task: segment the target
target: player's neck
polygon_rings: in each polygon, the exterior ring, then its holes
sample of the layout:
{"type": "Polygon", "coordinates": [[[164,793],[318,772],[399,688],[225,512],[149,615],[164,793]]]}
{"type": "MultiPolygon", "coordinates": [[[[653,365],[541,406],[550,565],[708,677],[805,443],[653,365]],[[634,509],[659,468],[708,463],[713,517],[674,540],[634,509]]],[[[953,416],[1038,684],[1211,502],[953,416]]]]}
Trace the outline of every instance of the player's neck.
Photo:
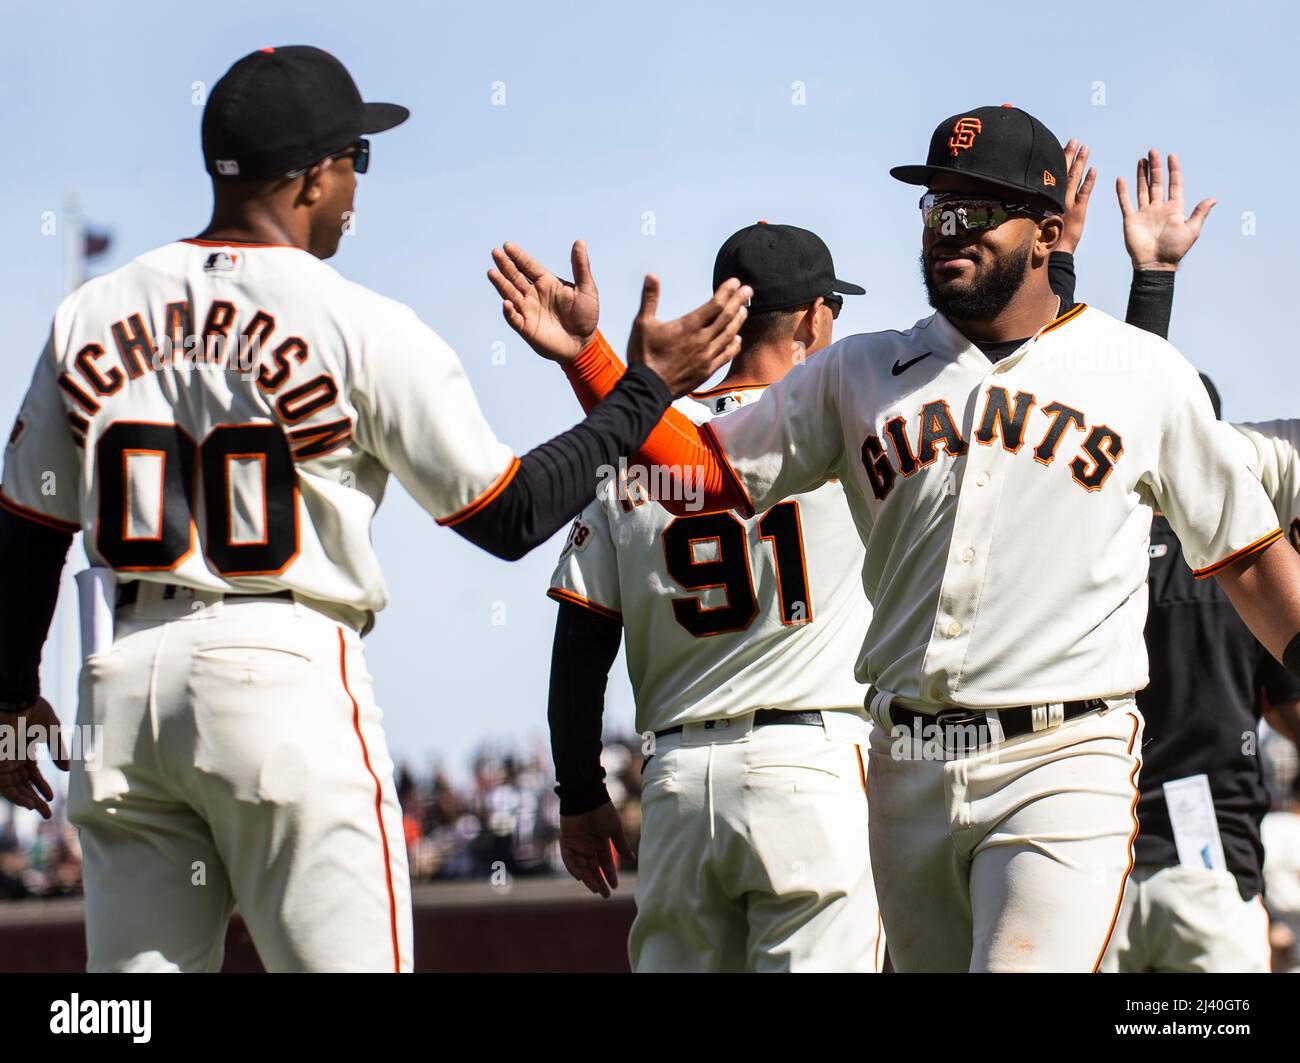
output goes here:
{"type": "Polygon", "coordinates": [[[717,387],[722,388],[773,384],[783,378],[795,362],[794,353],[787,344],[764,344],[742,351],[730,364],[728,372],[717,387]]]}
{"type": "Polygon", "coordinates": [[[305,224],[295,225],[296,218],[287,219],[274,205],[255,200],[223,201],[219,199],[214,206],[212,218],[207,227],[198,235],[200,239],[221,240],[243,243],[258,243],[294,246],[309,251],[309,230],[305,224]]]}
{"type": "Polygon", "coordinates": [[[1033,337],[1059,313],[1059,299],[1047,283],[1046,271],[1031,275],[1004,309],[994,317],[986,319],[966,319],[949,317],[950,322],[971,342],[995,343],[1033,337]]]}

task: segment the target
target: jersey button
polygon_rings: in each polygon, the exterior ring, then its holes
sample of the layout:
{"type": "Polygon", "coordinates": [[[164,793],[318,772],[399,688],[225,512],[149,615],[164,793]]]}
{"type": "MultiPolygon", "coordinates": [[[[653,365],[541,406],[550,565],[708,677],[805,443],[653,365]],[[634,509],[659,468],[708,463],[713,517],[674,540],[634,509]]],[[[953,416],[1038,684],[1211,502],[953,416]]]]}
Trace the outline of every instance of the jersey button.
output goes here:
{"type": "Polygon", "coordinates": [[[976,481],[977,486],[982,487],[987,485],[989,481],[989,474],[986,472],[982,472],[978,477],[976,481]]]}
{"type": "Polygon", "coordinates": [[[951,638],[955,638],[961,633],[962,627],[960,623],[954,620],[950,623],[946,629],[947,636],[951,638]]]}
{"type": "Polygon", "coordinates": [[[972,548],[968,547],[961,553],[961,562],[969,564],[974,558],[975,552],[972,548]]]}

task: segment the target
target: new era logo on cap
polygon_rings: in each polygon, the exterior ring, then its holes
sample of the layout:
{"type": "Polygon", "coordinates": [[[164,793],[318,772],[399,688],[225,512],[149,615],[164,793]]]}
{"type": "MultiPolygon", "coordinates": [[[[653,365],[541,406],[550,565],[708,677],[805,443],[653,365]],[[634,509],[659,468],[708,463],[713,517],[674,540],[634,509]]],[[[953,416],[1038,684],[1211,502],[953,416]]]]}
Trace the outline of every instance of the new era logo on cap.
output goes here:
{"type": "Polygon", "coordinates": [[[237,176],[240,172],[240,168],[237,160],[217,159],[214,162],[217,174],[223,176],[237,176]]]}

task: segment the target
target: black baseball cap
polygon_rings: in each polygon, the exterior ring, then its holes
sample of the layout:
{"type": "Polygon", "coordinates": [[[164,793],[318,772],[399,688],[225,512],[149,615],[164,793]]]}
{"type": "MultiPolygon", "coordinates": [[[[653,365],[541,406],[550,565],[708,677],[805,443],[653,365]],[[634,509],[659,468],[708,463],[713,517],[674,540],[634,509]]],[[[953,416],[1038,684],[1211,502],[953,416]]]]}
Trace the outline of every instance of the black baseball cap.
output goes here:
{"type": "Polygon", "coordinates": [[[729,278],[735,277],[755,291],[748,306],[751,312],[793,309],[834,292],[855,295],[866,294],[863,287],[836,279],[829,248],[815,233],[792,226],[760,221],[735,233],[724,242],[716,258],[713,277],[714,290],[729,278]]]}
{"type": "Polygon", "coordinates": [[[207,173],[218,178],[270,178],[309,167],[333,153],[344,150],[363,135],[392,128],[409,118],[409,109],[396,104],[364,102],[352,77],[338,59],[317,47],[298,45],[260,49],[237,61],[213,87],[202,116],[202,143],[207,173]]]}
{"type": "Polygon", "coordinates": [[[947,118],[933,132],[925,165],[896,166],[889,171],[892,177],[909,184],[928,185],[936,172],[962,174],[1046,201],[1063,213],[1066,172],[1065,156],[1059,141],[1043,123],[1033,116],[1009,104],[976,108],[947,118]]]}

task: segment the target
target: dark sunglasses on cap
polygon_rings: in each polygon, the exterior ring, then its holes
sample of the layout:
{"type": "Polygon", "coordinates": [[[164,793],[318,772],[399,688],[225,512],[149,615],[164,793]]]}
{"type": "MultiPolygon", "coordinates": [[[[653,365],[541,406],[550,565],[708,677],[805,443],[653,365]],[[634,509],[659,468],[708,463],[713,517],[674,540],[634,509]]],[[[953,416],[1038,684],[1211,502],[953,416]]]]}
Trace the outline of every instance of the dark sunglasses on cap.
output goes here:
{"type": "Polygon", "coordinates": [[[927,193],[920,198],[919,205],[925,227],[931,229],[939,229],[949,217],[959,226],[967,231],[991,229],[998,227],[1015,214],[1041,218],[1049,217],[1054,212],[1026,204],[1009,202],[989,197],[982,197],[959,193],[927,193]]]}
{"type": "MultiPolygon", "coordinates": [[[[343,149],[325,157],[329,159],[339,159],[352,157],[354,174],[364,174],[368,170],[370,158],[370,141],[366,137],[361,137],[343,149]]],[[[307,167],[285,173],[287,178],[296,178],[306,172],[307,167]]]]}

